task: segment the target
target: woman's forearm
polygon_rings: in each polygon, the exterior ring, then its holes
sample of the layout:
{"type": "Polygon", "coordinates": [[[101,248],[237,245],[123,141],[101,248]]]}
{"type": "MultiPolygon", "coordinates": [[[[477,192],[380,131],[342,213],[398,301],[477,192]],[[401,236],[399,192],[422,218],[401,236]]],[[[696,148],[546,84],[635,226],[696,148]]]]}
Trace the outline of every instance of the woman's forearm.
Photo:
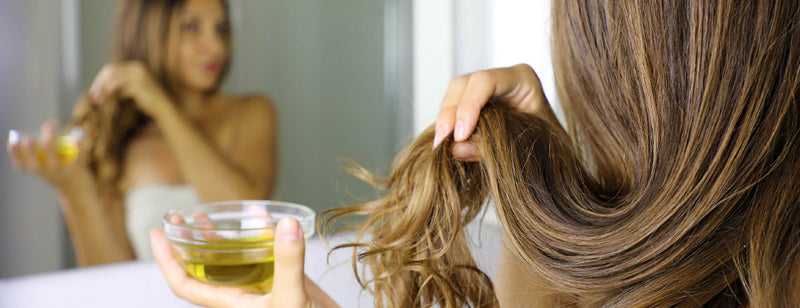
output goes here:
{"type": "Polygon", "coordinates": [[[119,204],[103,204],[99,195],[92,176],[88,173],[74,179],[68,187],[58,187],[58,194],[62,210],[75,250],[77,261],[80,266],[87,266],[129,260],[135,257],[126,234],[122,212],[119,204]]]}
{"type": "Polygon", "coordinates": [[[266,184],[250,177],[222,154],[206,136],[202,135],[194,124],[174,107],[166,107],[155,120],[176,157],[180,168],[187,180],[197,191],[203,201],[213,201],[239,199],[259,199],[267,197],[271,188],[271,183],[266,184]]]}

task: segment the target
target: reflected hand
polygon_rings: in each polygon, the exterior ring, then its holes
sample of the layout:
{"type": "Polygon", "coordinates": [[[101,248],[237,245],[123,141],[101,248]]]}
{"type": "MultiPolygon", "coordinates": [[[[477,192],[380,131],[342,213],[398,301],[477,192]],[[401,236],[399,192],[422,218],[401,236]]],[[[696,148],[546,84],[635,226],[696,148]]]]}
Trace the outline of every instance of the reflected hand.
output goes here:
{"type": "Polygon", "coordinates": [[[195,304],[212,307],[277,307],[296,308],[319,307],[338,307],[335,302],[304,275],[304,260],[305,242],[299,222],[292,218],[285,218],[278,223],[274,245],[275,265],[272,292],[266,295],[251,294],[240,288],[215,286],[203,283],[192,278],[181,266],[179,262],[174,256],[162,230],[151,230],[151,243],[155,258],[168,283],[175,294],[195,304]]]}
{"type": "Polygon", "coordinates": [[[60,160],[57,153],[56,144],[56,126],[53,120],[42,125],[39,140],[34,139],[28,136],[21,136],[15,131],[10,132],[7,146],[7,150],[14,166],[18,170],[36,175],[41,177],[58,189],[63,189],[68,186],[73,186],[79,183],[83,183],[85,179],[91,179],[91,173],[88,168],[87,152],[81,139],[77,139],[77,157],[68,161],[60,160]]]}
{"type": "Polygon", "coordinates": [[[446,136],[453,132],[455,142],[452,149],[454,156],[463,160],[474,161],[480,160],[480,154],[472,143],[466,141],[475,129],[480,111],[490,99],[507,104],[522,111],[538,115],[544,119],[557,124],[558,122],[545,97],[539,79],[531,67],[525,64],[521,64],[511,67],[486,70],[454,78],[449,85],[438,114],[435,129],[434,148],[438,146],[446,136]]]}
{"type": "Polygon", "coordinates": [[[136,61],[129,61],[127,62],[119,62],[107,64],[102,68],[96,76],[89,90],[90,95],[96,104],[102,104],[110,98],[132,99],[140,110],[151,117],[155,118],[160,114],[162,109],[171,101],[165,91],[151,75],[143,63],[136,61]]]}

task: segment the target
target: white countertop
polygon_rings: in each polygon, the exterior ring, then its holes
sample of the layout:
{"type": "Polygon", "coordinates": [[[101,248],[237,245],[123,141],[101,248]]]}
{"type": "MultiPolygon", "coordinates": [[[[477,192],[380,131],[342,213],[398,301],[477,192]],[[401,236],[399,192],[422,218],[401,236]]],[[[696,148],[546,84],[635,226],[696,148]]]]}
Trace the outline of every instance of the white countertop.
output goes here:
{"type": "MultiPolygon", "coordinates": [[[[139,260],[91,267],[66,270],[50,273],[0,280],[0,307],[144,307],[198,307],[175,296],[169,288],[154,260],[139,260]]],[[[332,255],[330,259],[326,258],[329,250],[317,236],[307,241],[305,273],[343,307],[372,307],[372,296],[358,285],[350,264],[350,256],[351,250],[343,249],[332,255]]],[[[479,226],[473,225],[471,229],[476,249],[472,251],[476,256],[480,267],[493,277],[493,270],[500,243],[497,227],[490,225],[479,226]]],[[[330,240],[331,247],[353,238],[353,233],[335,235],[330,240]]]]}

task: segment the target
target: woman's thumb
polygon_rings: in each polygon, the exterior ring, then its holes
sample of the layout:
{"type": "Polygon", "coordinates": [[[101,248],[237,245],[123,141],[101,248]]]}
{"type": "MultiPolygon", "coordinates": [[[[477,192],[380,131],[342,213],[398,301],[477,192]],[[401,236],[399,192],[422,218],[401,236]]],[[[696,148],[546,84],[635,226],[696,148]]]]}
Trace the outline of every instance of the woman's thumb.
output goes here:
{"type": "Polygon", "coordinates": [[[298,307],[301,305],[305,305],[308,299],[304,287],[304,256],[305,244],[302,230],[298,221],[293,218],[285,218],[280,220],[276,228],[274,249],[275,259],[274,276],[272,290],[272,299],[274,307],[298,307]]]}

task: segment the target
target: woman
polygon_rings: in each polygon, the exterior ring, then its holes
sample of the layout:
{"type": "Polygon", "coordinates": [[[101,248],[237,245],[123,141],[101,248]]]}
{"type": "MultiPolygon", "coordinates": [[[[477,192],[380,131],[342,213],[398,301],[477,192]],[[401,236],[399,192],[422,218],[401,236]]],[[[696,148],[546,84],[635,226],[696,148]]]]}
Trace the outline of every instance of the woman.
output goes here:
{"type": "MultiPolygon", "coordinates": [[[[376,306],[387,306],[622,307],[701,306],[795,307],[800,305],[800,220],[800,122],[800,4],[796,1],[553,1],[553,55],[560,102],[565,108],[568,130],[561,127],[552,114],[534,72],[525,65],[479,72],[452,80],[435,126],[422,134],[396,159],[384,199],[333,212],[332,219],[352,213],[369,215],[361,234],[370,233],[370,240],[353,243],[373,279],[362,277],[376,296],[376,306]],[[463,227],[476,216],[487,197],[493,200],[505,233],[496,279],[492,282],[476,265],[468,249],[463,227]]],[[[183,285],[172,283],[179,295],[198,298],[183,285]]],[[[169,253],[161,252],[158,258],[163,268],[168,268],[169,253]]],[[[275,290],[274,298],[291,296],[275,290]]],[[[210,298],[228,298],[219,292],[210,298]]]]}
{"type": "Polygon", "coordinates": [[[73,164],[60,165],[55,161],[53,124],[43,125],[40,143],[50,161],[43,164],[36,160],[37,143],[28,137],[8,148],[17,168],[42,177],[56,189],[80,265],[84,266],[151,256],[147,231],[160,225],[161,218],[168,209],[211,201],[237,199],[263,199],[269,197],[275,176],[276,152],[275,116],[271,101],[261,96],[235,96],[219,93],[219,87],[229,66],[231,53],[231,33],[226,2],[217,0],[156,1],[124,0],[118,8],[113,38],[112,59],[97,75],[88,92],[76,105],[73,124],[82,127],[87,135],[73,164]]]}

